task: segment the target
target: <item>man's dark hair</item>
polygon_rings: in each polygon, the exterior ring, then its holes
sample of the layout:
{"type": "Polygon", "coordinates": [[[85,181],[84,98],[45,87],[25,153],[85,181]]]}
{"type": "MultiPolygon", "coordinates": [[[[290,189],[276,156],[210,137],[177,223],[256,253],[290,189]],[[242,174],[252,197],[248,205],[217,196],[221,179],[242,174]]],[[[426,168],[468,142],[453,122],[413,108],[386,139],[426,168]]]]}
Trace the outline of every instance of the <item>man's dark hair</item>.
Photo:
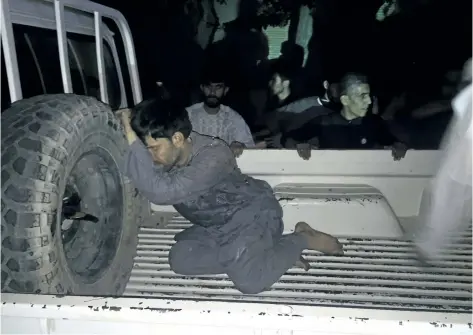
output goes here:
{"type": "Polygon", "coordinates": [[[280,76],[282,80],[288,80],[292,81],[296,75],[296,71],[294,67],[295,66],[292,66],[291,62],[283,58],[280,58],[276,60],[271,64],[271,76],[272,78],[276,74],[280,76]]]}
{"type": "Polygon", "coordinates": [[[303,47],[293,42],[286,41],[281,44],[281,54],[280,58],[286,61],[295,69],[300,69],[303,67],[304,59],[304,51],[303,47]]]}
{"type": "Polygon", "coordinates": [[[201,78],[201,84],[206,85],[213,83],[220,83],[227,84],[227,73],[224,65],[219,63],[215,64],[209,64],[204,67],[201,78]]]}
{"type": "Polygon", "coordinates": [[[340,81],[339,86],[340,92],[340,96],[347,95],[350,89],[354,86],[360,85],[363,84],[369,84],[368,80],[366,76],[359,73],[357,73],[351,72],[353,73],[348,73],[344,75],[340,81]]]}
{"type": "Polygon", "coordinates": [[[145,139],[148,135],[155,139],[164,138],[171,139],[176,132],[181,132],[186,139],[190,134],[192,130],[192,126],[185,108],[172,99],[160,97],[142,101],[131,109],[131,126],[134,131],[140,140],[145,144],[145,139]]]}

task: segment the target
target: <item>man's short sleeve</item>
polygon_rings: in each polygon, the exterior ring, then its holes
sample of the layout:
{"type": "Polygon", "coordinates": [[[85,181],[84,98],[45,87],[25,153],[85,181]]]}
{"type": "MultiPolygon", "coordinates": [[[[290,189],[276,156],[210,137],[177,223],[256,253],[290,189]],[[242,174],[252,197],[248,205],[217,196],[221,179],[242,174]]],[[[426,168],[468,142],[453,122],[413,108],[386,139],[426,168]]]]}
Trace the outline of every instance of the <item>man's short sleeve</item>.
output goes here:
{"type": "Polygon", "coordinates": [[[246,147],[251,148],[255,146],[252,134],[248,126],[243,118],[235,111],[229,108],[229,113],[231,125],[231,139],[229,145],[232,142],[239,142],[245,144],[246,147]]]}

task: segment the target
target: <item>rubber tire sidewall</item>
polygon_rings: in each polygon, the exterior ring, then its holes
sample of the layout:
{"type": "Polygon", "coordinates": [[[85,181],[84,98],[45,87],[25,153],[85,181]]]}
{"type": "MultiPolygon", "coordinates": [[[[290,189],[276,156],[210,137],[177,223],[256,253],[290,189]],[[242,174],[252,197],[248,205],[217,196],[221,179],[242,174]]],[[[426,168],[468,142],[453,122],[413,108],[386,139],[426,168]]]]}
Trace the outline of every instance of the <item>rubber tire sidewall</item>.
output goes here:
{"type": "MultiPolygon", "coordinates": [[[[50,231],[42,230],[39,236],[33,236],[23,228],[9,227],[2,216],[2,226],[8,227],[5,232],[16,236],[49,239],[49,243],[23,252],[9,252],[9,257],[16,258],[19,264],[26,260],[31,260],[37,257],[41,258],[42,266],[34,271],[26,272],[10,273],[13,279],[30,283],[32,293],[87,295],[117,296],[123,293],[131,273],[136,252],[138,228],[143,219],[143,200],[127,178],[120,174],[123,200],[123,211],[121,231],[115,256],[107,270],[94,282],[85,282],[71,272],[67,264],[61,239],[61,214],[56,215],[56,224],[54,238],[50,231]],[[51,260],[50,254],[56,255],[51,260]]],[[[45,206],[43,212],[61,211],[62,199],[69,175],[79,158],[90,149],[100,146],[111,155],[118,168],[123,166],[128,146],[119,121],[108,106],[91,97],[86,97],[69,94],[39,96],[14,103],[2,116],[2,122],[6,121],[13,137],[15,134],[14,125],[28,116],[37,116],[40,111],[49,114],[55,119],[44,123],[46,128],[56,130],[61,134],[56,146],[65,149],[66,154],[61,162],[61,167],[48,173],[49,184],[55,184],[50,180],[52,172],[57,173],[57,191],[50,207],[45,206]],[[13,112],[26,114],[21,116],[15,116],[13,112]]],[[[16,143],[25,138],[46,139],[44,135],[29,134],[19,138],[16,143]]],[[[45,191],[41,189],[34,189],[35,179],[24,188],[38,192],[45,191]]],[[[32,162],[36,163],[35,158],[18,155],[32,162]]],[[[7,287],[2,287],[2,291],[13,292],[7,287]]],[[[38,123],[38,117],[33,117],[34,121],[38,123]]],[[[2,184],[2,197],[5,191],[2,184]]],[[[2,155],[7,150],[2,148],[2,155]]],[[[2,177],[4,168],[2,161],[2,177]]],[[[5,261],[2,265],[3,273],[5,261]]],[[[27,129],[27,125],[21,129],[27,129]]]]}
{"type": "MultiPolygon", "coordinates": [[[[124,290],[130,274],[137,243],[137,229],[139,221],[134,210],[126,205],[135,202],[135,190],[127,179],[121,175],[123,222],[115,256],[110,266],[95,283],[82,282],[78,276],[73,274],[69,268],[61,241],[54,241],[54,245],[58,248],[59,263],[62,270],[61,282],[66,286],[66,292],[74,293],[78,292],[83,295],[90,295],[121,294],[124,290]]],[[[105,150],[114,158],[120,158],[120,161],[114,161],[118,168],[123,165],[123,159],[126,155],[127,145],[122,132],[118,132],[107,124],[108,119],[105,114],[101,114],[96,121],[90,126],[79,128],[79,135],[77,139],[82,142],[71,155],[60,183],[60,194],[64,194],[67,180],[76,164],[83,154],[100,147],[105,150]]],[[[54,239],[60,239],[61,233],[61,226],[56,224],[56,233],[54,239]]]]}

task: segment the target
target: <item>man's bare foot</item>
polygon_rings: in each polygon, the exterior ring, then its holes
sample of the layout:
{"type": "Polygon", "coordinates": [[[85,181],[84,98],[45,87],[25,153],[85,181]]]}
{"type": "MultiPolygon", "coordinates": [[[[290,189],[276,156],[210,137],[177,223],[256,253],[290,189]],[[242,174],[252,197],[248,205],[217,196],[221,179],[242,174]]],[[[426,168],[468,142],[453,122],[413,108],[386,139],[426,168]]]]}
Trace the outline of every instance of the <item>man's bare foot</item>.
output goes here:
{"type": "Polygon", "coordinates": [[[295,265],[296,267],[304,269],[306,271],[308,271],[310,268],[310,263],[302,256],[300,256],[300,258],[296,263],[295,265]]]}
{"type": "Polygon", "coordinates": [[[295,232],[303,234],[307,238],[308,244],[308,249],[319,251],[327,254],[334,255],[343,255],[343,248],[342,244],[338,240],[338,239],[330,235],[313,229],[307,223],[303,222],[298,222],[295,227],[295,232]]]}

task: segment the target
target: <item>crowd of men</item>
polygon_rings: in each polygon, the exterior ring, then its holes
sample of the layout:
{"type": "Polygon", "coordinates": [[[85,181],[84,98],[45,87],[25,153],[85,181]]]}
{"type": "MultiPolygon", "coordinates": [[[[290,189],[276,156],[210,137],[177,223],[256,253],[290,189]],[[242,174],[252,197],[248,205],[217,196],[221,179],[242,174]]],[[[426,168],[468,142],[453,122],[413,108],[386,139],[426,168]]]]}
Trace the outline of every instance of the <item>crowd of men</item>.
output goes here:
{"type": "Polygon", "coordinates": [[[203,77],[201,89],[204,98],[202,102],[193,105],[187,108],[193,130],[201,134],[220,138],[226,142],[238,157],[246,149],[270,148],[281,149],[296,149],[303,159],[309,159],[311,150],[324,149],[390,149],[395,160],[403,158],[409,146],[399,138],[391,128],[390,124],[373,110],[372,105],[374,99],[371,94],[369,81],[366,76],[358,73],[348,73],[337,83],[324,82],[325,94],[321,96],[298,97],[292,90],[293,75],[290,67],[282,61],[273,64],[268,85],[269,93],[273,99],[272,110],[268,110],[258,121],[259,131],[253,133],[239,113],[221,103],[230,89],[221,71],[208,70],[203,77]]]}

